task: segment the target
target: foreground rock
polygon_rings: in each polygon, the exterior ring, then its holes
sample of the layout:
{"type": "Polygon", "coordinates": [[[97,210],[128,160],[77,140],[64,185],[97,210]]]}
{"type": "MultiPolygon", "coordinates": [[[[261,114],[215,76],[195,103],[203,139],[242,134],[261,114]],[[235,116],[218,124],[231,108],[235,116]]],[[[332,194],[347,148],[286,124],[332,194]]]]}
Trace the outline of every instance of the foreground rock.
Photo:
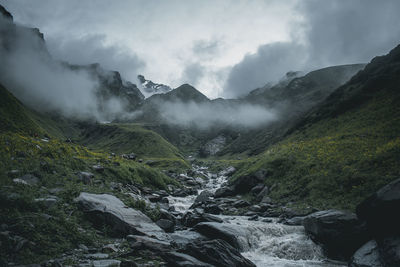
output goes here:
{"type": "Polygon", "coordinates": [[[350,263],[349,264],[350,267],[378,267],[382,266],[382,264],[380,260],[380,255],[378,249],[377,244],[375,240],[371,240],[364,245],[359,249],[356,252],[351,259],[350,263]]]}
{"type": "Polygon", "coordinates": [[[356,211],[359,218],[366,221],[368,229],[374,236],[378,238],[387,236],[400,235],[400,218],[399,214],[400,208],[400,179],[398,179],[383,187],[365,200],[357,207],[356,211]]]}
{"type": "Polygon", "coordinates": [[[245,228],[239,227],[235,225],[229,224],[224,224],[212,222],[203,222],[205,223],[200,223],[196,225],[194,229],[198,232],[209,238],[214,239],[221,239],[229,243],[233,247],[240,250],[243,250],[247,248],[247,244],[246,242],[247,238],[251,233],[245,228]]]}
{"type": "Polygon", "coordinates": [[[235,180],[228,186],[222,187],[216,191],[214,197],[218,198],[221,197],[235,196],[235,195],[248,193],[249,192],[255,187],[261,184],[269,174],[265,171],[261,170],[253,174],[239,177],[235,180]]]}
{"type": "Polygon", "coordinates": [[[255,265],[250,261],[242,256],[238,250],[231,246],[226,242],[219,239],[207,241],[200,241],[188,244],[183,252],[192,256],[204,262],[211,264],[215,266],[244,267],[255,267],[255,265]]]}
{"type": "Polygon", "coordinates": [[[356,211],[359,218],[366,221],[367,227],[372,236],[377,242],[380,259],[384,266],[400,266],[400,218],[399,214],[400,208],[400,179],[398,179],[383,187],[369,197],[360,204],[357,207],[356,211]]]}
{"type": "Polygon", "coordinates": [[[151,221],[151,219],[141,212],[131,208],[126,207],[123,202],[114,196],[107,194],[94,194],[82,192],[75,200],[83,211],[87,214],[89,219],[96,225],[100,226],[103,224],[109,225],[113,233],[118,236],[124,236],[130,234],[141,235],[145,235],[156,238],[160,240],[167,240],[169,239],[166,233],[161,228],[151,221]]]}
{"type": "Polygon", "coordinates": [[[223,220],[216,216],[215,216],[205,213],[191,212],[189,211],[184,215],[182,219],[182,223],[183,225],[188,227],[192,227],[199,223],[204,222],[214,222],[221,223],[224,221],[223,220]]]}
{"type": "Polygon", "coordinates": [[[368,234],[367,234],[365,225],[357,219],[356,215],[352,213],[335,210],[327,210],[325,211],[321,211],[311,214],[304,218],[303,224],[308,235],[316,242],[320,244],[329,258],[340,260],[349,260],[356,250],[364,244],[370,239],[368,234]]]}

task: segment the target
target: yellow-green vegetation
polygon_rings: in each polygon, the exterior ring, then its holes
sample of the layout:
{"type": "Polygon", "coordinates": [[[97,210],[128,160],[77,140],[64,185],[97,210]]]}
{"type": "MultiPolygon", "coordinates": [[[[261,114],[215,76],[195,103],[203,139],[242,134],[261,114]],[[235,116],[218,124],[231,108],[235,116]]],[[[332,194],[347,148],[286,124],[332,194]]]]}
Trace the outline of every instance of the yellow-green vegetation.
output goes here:
{"type": "Polygon", "coordinates": [[[0,133],[6,131],[15,131],[29,133],[43,133],[43,129],[30,117],[31,111],[25,107],[9,92],[2,86],[0,84],[0,133]]]}
{"type": "Polygon", "coordinates": [[[382,90],[367,102],[336,117],[327,118],[304,126],[279,143],[271,146],[262,154],[245,160],[234,178],[253,173],[261,169],[269,170],[270,175],[266,178],[265,183],[273,188],[270,196],[277,201],[284,203],[292,202],[296,206],[301,207],[310,205],[317,208],[339,208],[353,210],[358,203],[374,191],[398,177],[400,173],[400,115],[399,96],[395,91],[387,90],[382,90]]]}
{"type": "MultiPolygon", "coordinates": [[[[89,245],[101,241],[79,211],[73,201],[82,191],[96,193],[111,193],[119,197],[129,205],[144,211],[153,218],[157,219],[157,210],[153,210],[142,203],[136,203],[125,195],[111,189],[111,183],[132,184],[137,184],[155,188],[166,189],[167,184],[177,184],[176,182],[159,171],[148,166],[117,156],[112,156],[108,153],[93,152],[80,145],[68,143],[55,139],[46,140],[41,137],[32,137],[10,131],[0,134],[0,196],[1,200],[0,211],[1,215],[0,224],[7,224],[12,232],[30,241],[17,252],[7,251],[2,251],[3,256],[15,255],[21,263],[26,262],[39,261],[77,247],[80,243],[89,245]],[[39,184],[32,186],[16,184],[12,180],[25,174],[31,174],[39,178],[39,184]],[[57,204],[49,208],[34,199],[55,194],[59,199],[57,204]],[[95,176],[90,183],[84,184],[77,174],[81,171],[92,172],[95,176]],[[104,167],[104,171],[98,172],[93,171],[91,166],[99,164],[104,167]],[[49,190],[59,188],[60,192],[53,193],[49,190]],[[11,170],[18,170],[17,174],[11,170]]],[[[4,247],[15,248],[15,244],[8,244],[4,247]]]]}
{"type": "MultiPolygon", "coordinates": [[[[107,146],[93,151],[82,145],[65,141],[67,137],[78,138],[80,133],[79,123],[60,118],[55,119],[46,114],[40,114],[24,106],[10,93],[0,85],[0,224],[5,234],[0,236],[1,247],[0,258],[6,258],[17,263],[26,263],[39,262],[75,248],[80,244],[91,245],[104,242],[106,236],[98,235],[72,201],[83,191],[95,193],[110,193],[117,196],[128,205],[141,210],[155,220],[159,215],[159,210],[148,207],[144,202],[136,201],[119,190],[113,190],[112,183],[119,183],[123,185],[139,185],[166,190],[168,184],[178,185],[176,181],[170,178],[157,169],[146,164],[122,158],[119,154],[111,154],[107,146]],[[26,185],[12,181],[27,174],[35,176],[38,180],[37,185],[26,185]],[[48,206],[39,200],[49,195],[56,196],[58,200],[54,205],[48,206]],[[95,177],[88,181],[82,181],[78,174],[83,171],[93,173],[95,177]],[[93,169],[94,164],[104,168],[100,173],[93,169]]],[[[181,168],[187,164],[172,145],[158,142],[144,144],[135,147],[133,143],[143,142],[150,134],[146,134],[139,139],[131,135],[125,151],[123,143],[117,152],[127,152],[135,148],[140,151],[151,150],[148,155],[155,155],[158,148],[165,157],[174,156],[170,161],[162,161],[164,165],[173,168],[181,168]]],[[[103,235],[108,234],[105,227],[103,235]]]]}
{"type": "Polygon", "coordinates": [[[80,141],[96,151],[110,151],[121,154],[122,153],[134,153],[140,158],[149,163],[153,166],[165,169],[185,169],[190,167],[183,157],[179,150],[158,134],[153,131],[143,128],[140,124],[128,123],[121,124],[121,123],[116,124],[98,124],[87,127],[80,141]]]}

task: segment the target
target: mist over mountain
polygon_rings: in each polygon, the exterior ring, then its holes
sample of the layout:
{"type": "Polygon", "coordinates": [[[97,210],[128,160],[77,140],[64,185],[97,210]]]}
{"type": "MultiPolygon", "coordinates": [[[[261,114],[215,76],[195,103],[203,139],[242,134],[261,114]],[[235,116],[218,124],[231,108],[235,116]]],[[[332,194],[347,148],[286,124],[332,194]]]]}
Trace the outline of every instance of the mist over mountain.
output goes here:
{"type": "Polygon", "coordinates": [[[400,59],[398,3],[390,0],[380,3],[367,0],[333,1],[213,1],[115,1],[95,0],[80,1],[17,0],[5,2],[13,14],[0,5],[0,266],[244,266],[348,266],[357,267],[400,266],[400,218],[400,59]],[[222,94],[229,98],[213,98],[222,94]]]}
{"type": "Polygon", "coordinates": [[[0,16],[1,41],[0,54],[3,61],[0,67],[0,82],[8,88],[22,101],[33,108],[43,111],[54,111],[59,112],[66,116],[84,119],[95,119],[101,121],[113,120],[118,115],[129,116],[127,112],[132,111],[144,97],[135,85],[122,79],[118,72],[106,71],[96,64],[88,66],[71,65],[65,62],[54,60],[48,51],[43,34],[37,29],[28,28],[14,23],[11,17],[0,16]]]}

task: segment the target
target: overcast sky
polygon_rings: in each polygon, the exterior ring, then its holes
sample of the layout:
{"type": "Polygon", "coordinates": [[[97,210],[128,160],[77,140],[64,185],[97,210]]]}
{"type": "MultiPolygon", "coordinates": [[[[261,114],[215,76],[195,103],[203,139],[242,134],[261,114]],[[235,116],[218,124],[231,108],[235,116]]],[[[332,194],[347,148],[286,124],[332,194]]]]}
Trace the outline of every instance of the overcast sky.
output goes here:
{"type": "Polygon", "coordinates": [[[222,96],[235,97],[282,77],[288,70],[309,70],[330,65],[367,62],[374,56],[385,54],[400,42],[400,0],[375,1],[371,0],[332,0],[328,1],[306,0],[268,0],[137,0],[133,1],[111,0],[0,0],[2,4],[13,14],[16,22],[41,29],[51,52],[54,57],[78,64],[101,63],[105,68],[119,70],[126,79],[136,82],[136,74],[143,74],[146,78],[175,87],[183,83],[190,83],[211,98],[222,96]]]}

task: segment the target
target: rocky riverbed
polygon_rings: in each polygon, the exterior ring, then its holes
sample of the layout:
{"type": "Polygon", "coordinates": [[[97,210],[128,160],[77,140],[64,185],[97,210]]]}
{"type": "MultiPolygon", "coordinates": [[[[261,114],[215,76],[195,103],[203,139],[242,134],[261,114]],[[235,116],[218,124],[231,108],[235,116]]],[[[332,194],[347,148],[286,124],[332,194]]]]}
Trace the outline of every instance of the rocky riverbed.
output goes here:
{"type": "MultiPolygon", "coordinates": [[[[387,210],[393,205],[392,201],[400,182],[394,183],[382,189],[361,204],[358,209],[359,216],[348,212],[334,210],[318,211],[311,214],[297,214],[273,203],[267,196],[266,187],[253,181],[250,192],[256,196],[261,194],[256,203],[251,203],[237,195],[232,195],[241,181],[228,184],[228,178],[235,170],[232,166],[218,173],[212,173],[205,167],[194,165],[191,171],[183,174],[171,174],[185,186],[178,188],[170,188],[170,192],[152,190],[148,188],[117,184],[113,186],[136,201],[145,203],[159,213],[155,221],[137,209],[127,206],[118,198],[110,194],[98,194],[82,192],[74,201],[90,222],[102,233],[107,232],[109,237],[108,244],[89,248],[83,245],[50,261],[45,262],[37,266],[62,266],[66,265],[87,266],[285,266],[289,267],[304,266],[347,266],[348,262],[353,266],[396,266],[397,255],[395,251],[397,239],[390,235],[394,230],[378,228],[380,221],[373,217],[367,218],[367,223],[358,217],[369,215],[365,210],[370,209],[381,216],[386,216],[385,209],[381,210],[374,206],[382,202],[387,210]],[[393,249],[381,251],[382,245],[393,249]],[[367,227],[374,227],[375,232],[368,231],[367,227]],[[383,260],[389,260],[389,264],[382,265],[383,260]]],[[[3,230],[2,235],[8,233],[3,230]]]]}

